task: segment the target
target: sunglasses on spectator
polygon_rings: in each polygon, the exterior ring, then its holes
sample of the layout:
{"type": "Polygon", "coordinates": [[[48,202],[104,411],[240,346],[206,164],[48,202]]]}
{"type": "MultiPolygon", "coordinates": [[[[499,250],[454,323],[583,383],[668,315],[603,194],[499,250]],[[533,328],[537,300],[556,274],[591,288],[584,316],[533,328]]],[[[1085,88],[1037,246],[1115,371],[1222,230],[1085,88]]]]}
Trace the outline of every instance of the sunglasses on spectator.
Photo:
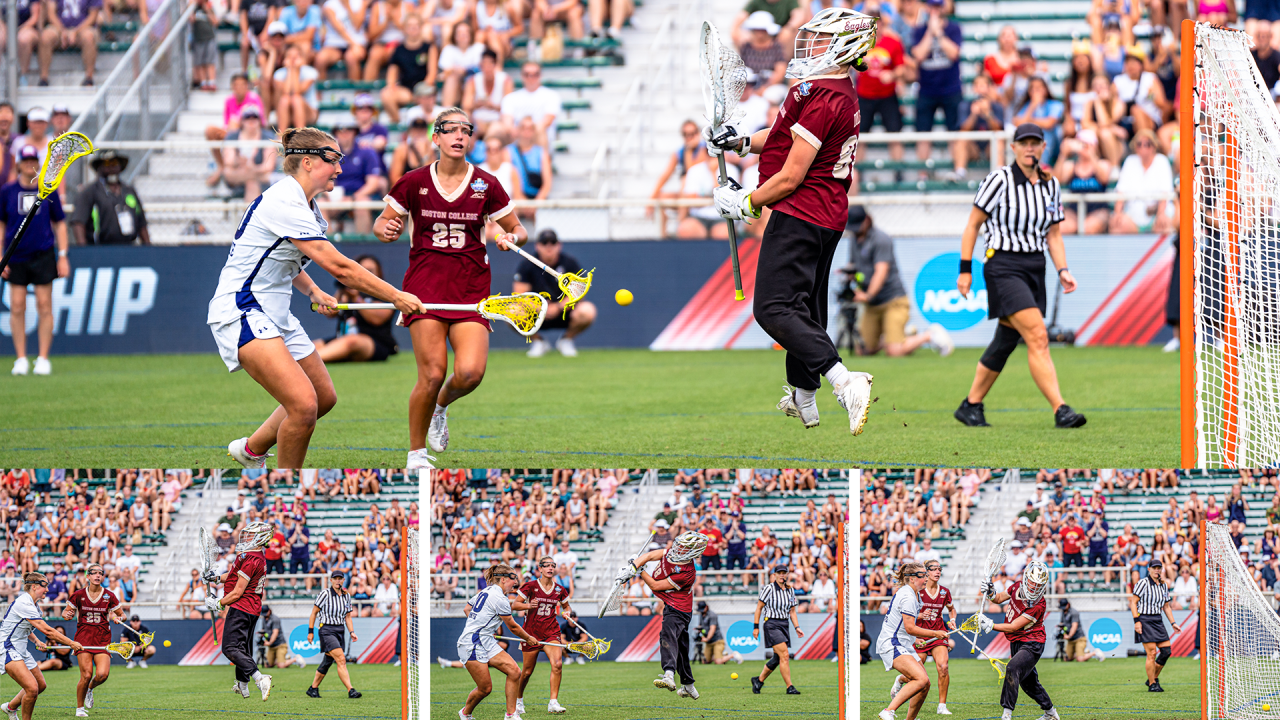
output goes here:
{"type": "Polygon", "coordinates": [[[522,75],[528,77],[540,76],[540,71],[536,70],[534,71],[522,71],[522,75]]]}
{"type": "Polygon", "coordinates": [[[1155,147],[1155,144],[1149,141],[1140,141],[1135,143],[1135,147],[1155,147]]]}

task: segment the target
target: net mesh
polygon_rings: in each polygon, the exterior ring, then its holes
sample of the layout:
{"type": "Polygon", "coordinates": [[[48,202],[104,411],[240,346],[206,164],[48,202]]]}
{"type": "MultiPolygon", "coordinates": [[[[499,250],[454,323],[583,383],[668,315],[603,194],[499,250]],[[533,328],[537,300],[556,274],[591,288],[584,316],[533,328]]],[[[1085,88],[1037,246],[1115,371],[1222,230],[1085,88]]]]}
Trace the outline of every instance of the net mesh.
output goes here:
{"type": "Polygon", "coordinates": [[[201,573],[202,575],[213,568],[217,555],[216,550],[216,546],[207,528],[201,526],[199,530],[201,573]]]}
{"type": "Polygon", "coordinates": [[[989,552],[985,567],[985,576],[989,581],[1005,563],[1006,557],[1006,538],[999,538],[996,543],[989,552]]]}
{"type": "Polygon", "coordinates": [[[616,611],[619,609],[622,596],[626,587],[626,582],[615,582],[615,585],[598,615],[602,617],[604,613],[616,611]]]}
{"type": "Polygon", "coordinates": [[[569,643],[568,650],[579,653],[591,660],[595,660],[600,655],[600,649],[595,641],[585,641],[579,642],[569,643]]]}
{"type": "Polygon", "coordinates": [[[419,563],[419,534],[417,529],[411,527],[407,532],[405,559],[402,569],[405,579],[404,601],[402,605],[402,622],[406,623],[407,631],[403,636],[404,644],[401,655],[407,698],[403,720],[415,720],[426,717],[427,709],[425,705],[426,687],[421,676],[424,667],[421,646],[425,638],[421,636],[419,605],[420,596],[419,563]]]}
{"type": "Polygon", "coordinates": [[[558,280],[558,284],[564,294],[562,298],[563,304],[562,316],[587,293],[591,286],[593,279],[594,270],[586,273],[585,277],[571,272],[562,274],[558,280]]]}
{"type": "Polygon", "coordinates": [[[1280,465],[1280,238],[1275,200],[1280,194],[1280,115],[1250,53],[1252,42],[1247,34],[1196,23],[1195,54],[1193,171],[1192,245],[1193,279],[1196,452],[1199,467],[1259,467],[1280,465]]]}
{"type": "Polygon", "coordinates": [[[1230,718],[1234,720],[1273,719],[1280,715],[1280,619],[1258,587],[1243,562],[1226,526],[1219,524],[1205,524],[1205,557],[1200,579],[1204,585],[1205,639],[1202,662],[1207,663],[1206,716],[1212,720],[1230,718]]]}
{"type": "Polygon", "coordinates": [[[854,632],[853,622],[857,615],[855,604],[855,595],[852,583],[856,575],[853,564],[856,556],[853,547],[853,530],[850,523],[838,523],[840,554],[838,596],[838,610],[840,614],[838,625],[841,636],[841,641],[838,646],[838,656],[841,688],[839,720],[855,720],[859,706],[854,695],[857,686],[853,680],[854,658],[859,656],[860,651],[854,644],[860,636],[854,632]]]}
{"type": "Polygon", "coordinates": [[[129,660],[134,653],[136,647],[134,643],[130,641],[122,641],[122,642],[110,644],[106,647],[109,651],[118,653],[122,659],[129,660]]]}
{"type": "Polygon", "coordinates": [[[66,168],[78,158],[91,154],[93,150],[92,144],[87,137],[77,132],[68,132],[49,142],[45,164],[39,180],[40,190],[46,195],[56,188],[66,168]]]}
{"type": "Polygon", "coordinates": [[[722,44],[717,29],[708,22],[703,22],[700,51],[700,67],[703,78],[703,93],[707,119],[714,131],[725,125],[735,123],[741,116],[738,105],[748,81],[749,70],[733,47],[722,44]]]}
{"type": "Polygon", "coordinates": [[[545,296],[537,293],[522,293],[515,295],[495,295],[481,302],[480,313],[488,319],[505,321],[511,325],[521,334],[527,337],[537,332],[544,318],[547,304],[545,296]]]}

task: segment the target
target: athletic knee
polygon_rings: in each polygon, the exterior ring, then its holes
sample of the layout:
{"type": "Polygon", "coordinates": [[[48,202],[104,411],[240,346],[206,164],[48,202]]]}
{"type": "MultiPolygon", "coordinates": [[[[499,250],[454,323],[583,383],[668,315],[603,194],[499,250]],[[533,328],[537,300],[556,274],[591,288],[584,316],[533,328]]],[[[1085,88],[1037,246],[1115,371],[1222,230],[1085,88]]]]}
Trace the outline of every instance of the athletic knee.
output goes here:
{"type": "Polygon", "coordinates": [[[1160,647],[1157,656],[1155,659],[1156,663],[1162,666],[1166,664],[1171,655],[1171,649],[1168,647],[1160,647]]]}
{"type": "Polygon", "coordinates": [[[949,677],[949,670],[948,663],[944,661],[944,662],[937,664],[937,673],[939,680],[949,677]]]}
{"type": "Polygon", "coordinates": [[[453,379],[453,383],[461,388],[469,390],[476,388],[482,382],[485,372],[483,367],[473,368],[455,368],[453,379]]]}
{"type": "Polygon", "coordinates": [[[319,405],[317,399],[314,394],[309,397],[291,403],[288,409],[289,418],[295,422],[310,426],[315,425],[319,415],[319,405]]]}
{"type": "Polygon", "coordinates": [[[1023,336],[1025,342],[1029,353],[1038,353],[1047,351],[1049,345],[1047,331],[1042,324],[1028,330],[1023,336]]]}
{"type": "Polygon", "coordinates": [[[336,391],[330,387],[317,393],[317,413],[318,417],[326,415],[329,412],[336,406],[337,400],[336,391]]]}
{"type": "Polygon", "coordinates": [[[997,373],[1002,371],[1009,357],[1017,346],[1020,336],[1016,329],[999,323],[992,341],[983,354],[980,361],[983,366],[992,371],[997,373]]]}

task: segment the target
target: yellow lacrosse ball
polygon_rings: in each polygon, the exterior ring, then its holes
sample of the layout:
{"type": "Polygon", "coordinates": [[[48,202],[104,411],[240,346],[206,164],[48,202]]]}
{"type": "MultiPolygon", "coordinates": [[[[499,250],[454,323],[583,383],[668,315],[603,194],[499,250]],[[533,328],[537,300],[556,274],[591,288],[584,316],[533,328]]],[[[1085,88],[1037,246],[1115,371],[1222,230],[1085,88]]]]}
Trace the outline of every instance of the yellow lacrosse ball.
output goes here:
{"type": "Polygon", "coordinates": [[[1270,707],[1269,704],[1264,704],[1262,707],[1263,711],[1270,711],[1270,707]]]}
{"type": "Polygon", "coordinates": [[[615,294],[615,300],[619,305],[624,306],[631,304],[634,298],[631,291],[624,289],[619,289],[615,294]]]}
{"type": "Polygon", "coordinates": [[[164,640],[163,642],[163,646],[166,647],[170,647],[171,645],[171,641],[169,640],[164,640]]]}
{"type": "Polygon", "coordinates": [[[735,680],[738,679],[738,674],[736,673],[732,673],[731,675],[731,679],[735,680]]]}

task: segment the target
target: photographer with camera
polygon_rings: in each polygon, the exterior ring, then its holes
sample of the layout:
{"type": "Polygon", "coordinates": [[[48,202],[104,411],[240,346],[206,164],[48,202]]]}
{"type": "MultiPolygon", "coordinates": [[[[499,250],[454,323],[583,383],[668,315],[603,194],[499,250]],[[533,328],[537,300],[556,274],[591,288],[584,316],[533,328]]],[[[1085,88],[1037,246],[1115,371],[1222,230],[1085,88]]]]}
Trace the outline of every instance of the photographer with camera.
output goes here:
{"type": "Polygon", "coordinates": [[[1093,656],[1088,652],[1087,643],[1079,612],[1072,608],[1068,599],[1064,598],[1059,601],[1059,610],[1061,614],[1058,629],[1058,635],[1059,657],[1064,658],[1069,661],[1084,662],[1093,656]]]}
{"type": "Polygon", "coordinates": [[[742,664],[743,660],[739,652],[734,651],[729,655],[725,655],[725,640],[719,620],[718,615],[710,609],[705,601],[701,601],[696,605],[700,616],[700,620],[697,632],[697,640],[704,644],[703,662],[707,664],[723,664],[730,659],[736,660],[737,664],[742,664]]]}
{"type": "Polygon", "coordinates": [[[927,344],[944,357],[952,353],[954,346],[949,335],[941,325],[932,324],[927,332],[907,337],[906,327],[910,317],[911,305],[898,272],[892,237],[876,227],[863,206],[855,204],[849,208],[846,229],[850,231],[855,241],[852,260],[856,270],[854,277],[858,284],[853,299],[866,305],[862,323],[863,355],[875,355],[882,347],[889,357],[904,356],[927,344]]]}

